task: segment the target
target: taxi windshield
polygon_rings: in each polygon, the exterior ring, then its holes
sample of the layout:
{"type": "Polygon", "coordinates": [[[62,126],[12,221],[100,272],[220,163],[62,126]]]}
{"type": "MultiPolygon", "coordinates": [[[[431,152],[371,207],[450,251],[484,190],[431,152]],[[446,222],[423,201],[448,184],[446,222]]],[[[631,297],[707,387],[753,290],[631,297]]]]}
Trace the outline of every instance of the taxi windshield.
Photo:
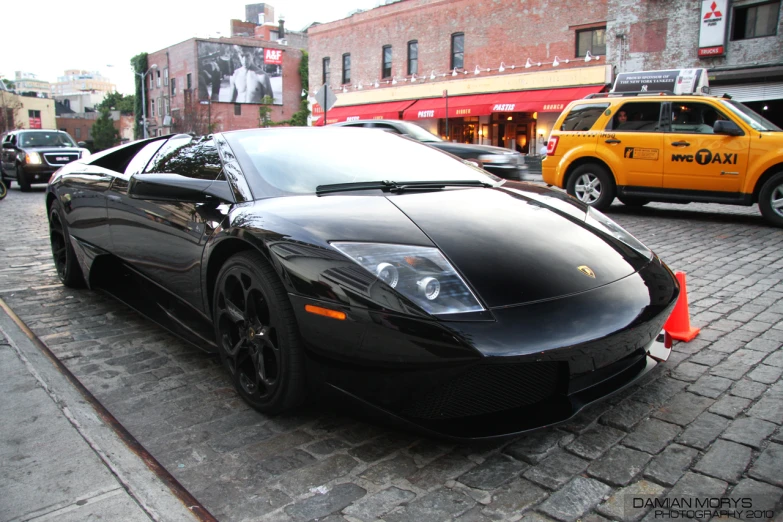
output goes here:
{"type": "Polygon", "coordinates": [[[783,130],[779,127],[740,102],[732,100],[722,100],[724,105],[747,124],[751,126],[754,130],[762,132],[782,132],[783,130]]]}

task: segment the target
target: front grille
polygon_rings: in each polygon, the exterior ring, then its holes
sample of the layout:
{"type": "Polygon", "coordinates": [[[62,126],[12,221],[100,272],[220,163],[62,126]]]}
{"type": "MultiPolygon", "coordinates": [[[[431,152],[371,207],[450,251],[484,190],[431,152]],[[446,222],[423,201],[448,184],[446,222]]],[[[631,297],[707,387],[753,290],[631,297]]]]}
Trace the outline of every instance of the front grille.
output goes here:
{"type": "Polygon", "coordinates": [[[44,153],[43,155],[48,165],[53,166],[61,166],[76,160],[79,159],[79,153],[44,153]]]}
{"type": "Polygon", "coordinates": [[[445,419],[474,416],[514,409],[538,403],[563,391],[567,374],[567,364],[554,362],[529,362],[527,363],[487,364],[474,366],[446,383],[430,391],[405,409],[402,413],[409,416],[424,419],[445,419]]]}

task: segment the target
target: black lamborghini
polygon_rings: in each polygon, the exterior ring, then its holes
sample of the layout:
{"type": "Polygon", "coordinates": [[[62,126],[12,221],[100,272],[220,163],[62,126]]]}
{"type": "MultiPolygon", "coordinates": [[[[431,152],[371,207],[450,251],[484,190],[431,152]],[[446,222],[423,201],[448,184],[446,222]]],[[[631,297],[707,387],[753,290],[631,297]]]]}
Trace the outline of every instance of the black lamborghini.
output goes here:
{"type": "Polygon", "coordinates": [[[514,434],[567,420],[587,405],[629,385],[669,356],[670,344],[660,331],[680,292],[673,274],[650,250],[607,217],[563,193],[535,185],[503,180],[451,155],[397,135],[365,129],[331,128],[286,128],[226,132],[203,137],[172,135],[134,142],[64,166],[52,177],[46,195],[52,250],[58,275],[65,285],[101,288],[195,345],[219,353],[240,396],[260,412],[275,414],[301,405],[308,397],[334,395],[393,421],[447,437],[477,439],[514,434]]]}

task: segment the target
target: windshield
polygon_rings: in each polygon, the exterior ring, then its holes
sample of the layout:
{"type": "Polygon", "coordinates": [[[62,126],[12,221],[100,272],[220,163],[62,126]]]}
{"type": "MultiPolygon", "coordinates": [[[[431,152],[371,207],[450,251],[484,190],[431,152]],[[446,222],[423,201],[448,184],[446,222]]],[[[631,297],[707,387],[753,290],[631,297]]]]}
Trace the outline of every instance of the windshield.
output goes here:
{"type": "Polygon", "coordinates": [[[19,139],[20,147],[78,147],[67,133],[55,131],[50,132],[29,132],[21,133],[19,139]]]}
{"type": "Polygon", "coordinates": [[[256,198],[284,195],[315,194],[317,186],[345,183],[383,181],[396,182],[473,180],[496,185],[502,180],[451,155],[404,137],[371,129],[336,127],[332,128],[297,128],[231,132],[224,134],[237,157],[256,198]]]}
{"type": "Polygon", "coordinates": [[[762,131],[781,132],[782,129],[740,102],[732,100],[722,100],[724,105],[753,129],[757,131],[762,131]]]}
{"type": "Polygon", "coordinates": [[[425,142],[440,142],[444,140],[433,134],[419,126],[415,124],[406,124],[405,127],[407,133],[412,137],[418,141],[425,142]]]}

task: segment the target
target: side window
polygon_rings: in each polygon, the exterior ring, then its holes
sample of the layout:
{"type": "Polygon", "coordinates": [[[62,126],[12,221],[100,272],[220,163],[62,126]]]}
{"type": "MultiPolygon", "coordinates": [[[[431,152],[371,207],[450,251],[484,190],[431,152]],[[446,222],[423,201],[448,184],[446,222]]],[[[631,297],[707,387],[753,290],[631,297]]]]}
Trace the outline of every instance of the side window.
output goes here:
{"type": "Polygon", "coordinates": [[[615,113],[607,126],[607,130],[613,130],[625,132],[657,132],[662,131],[662,126],[660,122],[662,104],[659,102],[627,102],[621,106],[615,113]]]}
{"type": "Polygon", "coordinates": [[[165,140],[158,140],[144,146],[130,161],[124,171],[125,176],[129,177],[144,171],[145,168],[154,154],[158,151],[165,140]]]}
{"type": "Polygon", "coordinates": [[[218,152],[211,137],[206,138],[192,138],[188,136],[177,136],[168,140],[153,157],[144,173],[172,173],[193,178],[212,180],[224,180],[225,178],[218,152]]]}
{"type": "Polygon", "coordinates": [[[714,134],[713,126],[716,120],[729,120],[727,116],[709,104],[694,102],[686,102],[684,103],[677,102],[672,103],[671,120],[671,132],[676,133],[689,133],[714,134]]]}
{"type": "Polygon", "coordinates": [[[380,123],[376,123],[373,128],[375,128],[387,131],[396,134],[401,134],[395,127],[389,124],[380,123]]]}
{"type": "Polygon", "coordinates": [[[562,131],[586,131],[590,130],[602,113],[610,106],[607,102],[600,104],[586,104],[574,106],[564,119],[560,129],[562,131]]]}

